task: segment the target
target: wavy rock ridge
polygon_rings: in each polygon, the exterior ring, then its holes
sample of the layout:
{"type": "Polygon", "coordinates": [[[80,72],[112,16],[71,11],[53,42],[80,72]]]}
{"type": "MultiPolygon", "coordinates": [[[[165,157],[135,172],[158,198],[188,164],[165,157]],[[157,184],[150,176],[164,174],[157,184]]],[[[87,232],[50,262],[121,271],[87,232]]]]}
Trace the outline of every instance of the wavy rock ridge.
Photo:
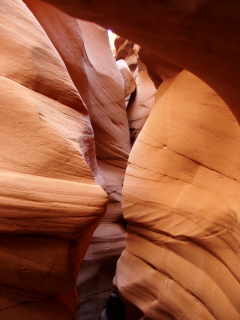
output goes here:
{"type": "Polygon", "coordinates": [[[111,281],[116,261],[124,246],[125,229],[122,224],[121,189],[124,177],[123,200],[123,213],[127,223],[126,248],[118,261],[114,285],[125,306],[125,316],[127,320],[207,319],[212,320],[240,319],[239,259],[240,255],[239,228],[239,117],[239,45],[237,39],[240,21],[238,14],[239,2],[235,0],[228,1],[201,0],[163,2],[155,0],[144,2],[133,0],[63,1],[47,0],[76,19],[38,0],[25,1],[29,9],[19,0],[1,0],[0,13],[1,54],[1,131],[2,149],[0,165],[1,247],[1,286],[0,315],[2,319],[61,319],[75,319],[76,299],[75,285],[79,268],[92,237],[92,241],[84,260],[78,282],[80,304],[78,316],[87,320],[97,317],[111,288],[111,281]],[[144,128],[136,128],[138,136],[131,151],[125,178],[124,173],[130,148],[130,140],[124,101],[126,85],[111,55],[105,30],[77,18],[88,20],[110,29],[142,47],[139,53],[157,89],[155,106],[152,108],[154,91],[152,83],[139,72],[135,97],[129,104],[128,115],[130,122],[139,118],[146,98],[153,111],[144,113],[144,128]],[[144,91],[146,78],[152,89],[151,100],[144,91]],[[100,223],[107,206],[107,214],[100,223]]]}

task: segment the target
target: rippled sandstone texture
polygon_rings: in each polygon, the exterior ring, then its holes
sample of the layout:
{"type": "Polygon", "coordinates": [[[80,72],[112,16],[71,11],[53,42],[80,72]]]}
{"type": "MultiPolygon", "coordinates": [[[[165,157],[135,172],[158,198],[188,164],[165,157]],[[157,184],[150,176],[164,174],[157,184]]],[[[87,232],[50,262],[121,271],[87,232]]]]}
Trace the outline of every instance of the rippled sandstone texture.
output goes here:
{"type": "Polygon", "coordinates": [[[126,307],[126,319],[209,319],[213,320],[240,319],[239,256],[239,141],[239,102],[240,98],[239,83],[239,64],[238,60],[240,48],[237,39],[240,28],[239,2],[235,0],[229,1],[158,1],[141,2],[137,1],[115,1],[101,0],[93,2],[79,1],[63,1],[47,0],[70,13],[81,18],[93,21],[148,49],[161,58],[181,69],[188,69],[163,81],[158,90],[157,102],[132,150],[124,184],[124,216],[128,222],[127,247],[118,263],[115,283],[126,307]],[[205,81],[214,91],[196,77],[205,81]]]}
{"type": "Polygon", "coordinates": [[[106,33],[103,29],[93,24],[79,21],[41,2],[35,1],[26,1],[31,12],[21,0],[8,1],[0,0],[1,72],[1,159],[0,163],[1,189],[0,205],[1,209],[1,281],[0,318],[12,320],[28,319],[61,320],[75,319],[76,303],[76,293],[75,286],[80,265],[87,250],[91,237],[106,209],[107,196],[99,184],[108,192],[108,202],[107,213],[94,234],[92,243],[82,266],[82,276],[79,280],[81,307],[86,313],[85,296],[100,294],[100,298],[94,297],[95,308],[87,309],[91,316],[100,313],[111,290],[116,261],[125,244],[125,231],[122,225],[121,198],[122,182],[130,145],[126,113],[124,103],[124,83],[111,54],[106,33]],[[86,284],[91,278],[91,285],[86,284]],[[122,135],[127,138],[121,141],[122,135]]]}
{"type": "MultiPolygon", "coordinates": [[[[136,89],[129,91],[132,94],[126,97],[126,102],[128,121],[130,132],[131,144],[133,144],[144,125],[155,103],[156,88],[162,81],[157,73],[156,62],[154,63],[156,59],[155,55],[141,48],[141,55],[147,64],[147,67],[139,57],[139,46],[135,45],[131,42],[120,37],[117,37],[114,42],[115,50],[111,49],[116,53],[116,63],[121,65],[125,62],[132,74],[132,78],[135,79],[135,83],[136,89]],[[149,72],[152,77],[150,79],[149,72]]],[[[130,78],[128,81],[128,87],[132,88],[132,82],[130,78]]],[[[160,60],[158,56],[156,60],[160,60]]]]}
{"type": "Polygon", "coordinates": [[[147,69],[140,59],[138,59],[137,67],[136,84],[136,91],[130,101],[128,105],[127,111],[131,141],[133,145],[143,127],[155,103],[155,99],[156,89],[153,82],[149,76],[147,69]]]}
{"type": "Polygon", "coordinates": [[[139,3],[139,0],[119,0],[115,1],[101,0],[90,2],[82,0],[44,0],[79,18],[97,23],[105,28],[110,29],[124,38],[140,45],[166,60],[183,69],[187,69],[210,85],[224,100],[239,120],[240,116],[238,100],[239,94],[238,60],[240,47],[236,40],[240,24],[238,13],[240,8],[239,0],[224,1],[208,0],[203,2],[202,0],[172,0],[167,2],[154,0],[139,3]]]}
{"type": "Polygon", "coordinates": [[[115,39],[114,43],[115,53],[115,57],[116,61],[123,59],[125,60],[127,64],[133,75],[134,79],[136,79],[137,73],[137,56],[136,45],[132,42],[121,37],[117,36],[115,39]]]}
{"type": "Polygon", "coordinates": [[[64,62],[75,86],[82,98],[88,110],[93,128],[95,137],[97,165],[105,184],[105,189],[108,194],[108,205],[106,213],[93,235],[89,248],[82,264],[77,283],[78,297],[79,295],[78,317],[91,320],[98,319],[105,305],[112,287],[112,280],[114,276],[116,262],[125,246],[125,229],[122,224],[121,192],[130,146],[130,140],[124,98],[125,87],[123,78],[119,72],[111,52],[106,31],[96,25],[76,19],[40,1],[25,1],[42,26],[64,62]]]}
{"type": "Polygon", "coordinates": [[[158,90],[156,103],[144,127],[134,145],[130,156],[124,184],[123,198],[124,216],[128,223],[127,246],[118,263],[115,283],[125,303],[126,309],[126,319],[228,319],[240,319],[239,291],[239,228],[238,221],[239,199],[239,183],[236,179],[236,174],[239,167],[239,154],[240,132],[238,123],[223,101],[207,85],[187,71],[183,71],[177,76],[164,81],[158,90]]]}

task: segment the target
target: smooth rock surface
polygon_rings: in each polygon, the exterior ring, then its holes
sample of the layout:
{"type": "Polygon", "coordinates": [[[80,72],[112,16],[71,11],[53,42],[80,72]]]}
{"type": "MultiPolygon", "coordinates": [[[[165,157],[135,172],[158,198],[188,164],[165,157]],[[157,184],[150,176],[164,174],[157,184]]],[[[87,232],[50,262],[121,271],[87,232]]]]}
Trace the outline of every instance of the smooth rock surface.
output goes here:
{"type": "Polygon", "coordinates": [[[127,97],[134,92],[136,88],[136,84],[132,74],[128,66],[128,65],[125,60],[121,59],[116,61],[118,68],[121,73],[124,80],[125,86],[125,98],[127,97]]]}
{"type": "Polygon", "coordinates": [[[239,300],[240,290],[239,281],[240,275],[238,267],[240,254],[239,245],[239,204],[240,154],[238,146],[240,142],[240,131],[238,123],[226,105],[213,90],[192,74],[183,70],[178,76],[164,81],[160,86],[157,93],[157,102],[133,147],[130,157],[124,184],[123,197],[124,216],[128,223],[127,246],[118,263],[115,283],[125,303],[126,311],[126,319],[209,319],[240,319],[240,307],[239,300]]]}
{"type": "Polygon", "coordinates": [[[136,49],[136,45],[132,42],[119,36],[117,36],[114,42],[115,52],[115,57],[116,61],[122,60],[124,59],[133,75],[134,79],[136,79],[138,72],[138,65],[137,61],[138,57],[138,53],[136,49]]]}
{"type": "Polygon", "coordinates": [[[42,26],[60,55],[66,66],[70,75],[88,110],[93,128],[96,148],[96,155],[99,171],[104,181],[106,191],[108,195],[108,205],[106,215],[94,233],[90,246],[82,264],[77,283],[77,288],[79,296],[78,318],[91,319],[98,318],[106,303],[112,288],[112,281],[114,276],[116,262],[125,246],[125,230],[122,223],[121,193],[123,181],[130,145],[129,131],[124,101],[126,89],[129,93],[135,89],[135,84],[129,71],[128,80],[124,81],[119,71],[112,55],[106,30],[94,24],[78,20],[38,0],[30,1],[26,0],[27,4],[42,26]]]}
{"type": "Polygon", "coordinates": [[[132,144],[134,143],[143,127],[155,103],[155,99],[156,89],[153,82],[149,76],[148,71],[146,67],[140,59],[138,59],[138,66],[137,71],[138,69],[136,80],[136,84],[137,88],[135,93],[128,106],[127,112],[131,139],[132,144]]]}
{"type": "Polygon", "coordinates": [[[98,181],[102,181],[97,169],[93,132],[87,110],[67,71],[64,63],[44,31],[32,14],[20,0],[9,1],[1,0],[0,10],[1,60],[0,65],[1,75],[0,80],[1,112],[0,141],[1,146],[0,163],[0,205],[1,209],[0,244],[0,288],[1,292],[0,307],[0,318],[11,320],[34,319],[54,319],[69,320],[75,319],[76,301],[76,292],[75,285],[80,264],[85,254],[93,232],[106,209],[107,196],[95,180],[93,174],[98,181]]]}
{"type": "Polygon", "coordinates": [[[239,84],[239,64],[240,44],[235,40],[239,37],[240,23],[239,15],[240,9],[240,2],[236,0],[224,1],[208,0],[204,1],[200,0],[171,0],[170,2],[154,0],[139,3],[139,0],[101,0],[89,2],[84,0],[44,0],[81,19],[95,22],[107,29],[111,30],[122,37],[140,45],[154,53],[158,56],[179,67],[188,70],[210,85],[223,99],[238,120],[240,120],[239,101],[240,97],[239,84]]]}
{"type": "MultiPolygon", "coordinates": [[[[127,320],[141,319],[212,320],[240,319],[239,290],[239,190],[239,125],[236,119],[240,120],[239,61],[240,47],[238,41],[240,26],[239,1],[192,0],[152,1],[121,0],[111,1],[47,0],[74,16],[95,22],[142,46],[166,62],[163,74],[157,70],[157,86],[164,80],[158,89],[157,102],[132,149],[124,185],[124,214],[128,224],[127,247],[119,260],[115,282],[119,292],[125,303],[127,320]],[[175,65],[181,73],[166,76],[164,72],[175,65]]],[[[16,130],[9,145],[4,141],[3,181],[18,193],[19,189],[11,186],[20,180],[11,177],[16,167],[21,181],[28,180],[23,186],[34,185],[29,174],[46,178],[48,187],[42,191],[40,183],[33,187],[40,190],[29,195],[20,188],[20,196],[27,194],[27,201],[22,207],[29,209],[29,201],[35,203],[37,212],[43,208],[32,197],[39,193],[41,202],[46,199],[44,191],[51,195],[51,210],[60,212],[60,218],[56,214],[56,224],[59,220],[60,228],[54,228],[54,223],[49,225],[43,237],[58,236],[69,247],[69,234],[78,239],[71,218],[80,197],[74,197],[73,182],[85,188],[83,205],[93,198],[96,202],[93,211],[91,201],[89,211],[97,213],[91,221],[82,220],[89,228],[85,240],[83,234],[78,242],[71,242],[76,266],[81,260],[83,253],[77,250],[83,240],[86,245],[90,236],[90,226],[96,225],[104,206],[104,195],[93,179],[85,160],[95,176],[100,182],[95,159],[92,133],[85,107],[70,79],[58,54],[49,53],[52,49],[42,29],[28,17],[21,15],[25,11],[20,1],[14,0],[15,10],[6,1],[2,0],[2,16],[10,26],[6,28],[2,25],[1,35],[4,39],[2,73],[7,79],[3,79],[3,94],[17,91],[7,97],[5,110],[12,102],[15,116],[30,109],[28,103],[29,95],[17,89],[16,85],[23,86],[73,109],[80,115],[83,132],[80,151],[74,147],[68,131],[63,136],[51,112],[37,111],[35,119],[32,111],[22,118],[41,123],[41,138],[45,131],[50,145],[54,145],[54,152],[41,145],[35,159],[34,153],[39,135],[30,137],[31,130],[16,130]],[[50,179],[67,180],[73,203],[68,218],[61,219],[66,206],[58,203],[52,192],[50,179]],[[17,155],[13,151],[16,136],[24,147],[17,155]],[[35,50],[36,35],[40,29],[41,49],[35,50]],[[23,25],[33,26],[35,31],[22,38],[26,33],[23,25]],[[26,107],[20,111],[16,106],[22,98],[26,107]],[[98,195],[88,193],[88,185],[93,185],[98,195]],[[61,169],[48,159],[58,159],[61,169]],[[14,88],[10,91],[11,86],[4,81],[14,81],[14,88]],[[66,162],[66,154],[73,156],[66,162]],[[16,60],[16,51],[21,55],[16,60]],[[53,65],[59,73],[57,77],[53,65]],[[42,113],[46,122],[42,123],[42,113]],[[39,162],[44,160],[44,168],[39,162]]],[[[30,297],[19,304],[23,288],[29,284],[24,284],[13,290],[10,285],[4,292],[3,307],[3,319],[9,307],[10,319],[15,319],[21,309],[23,317],[28,318],[29,310],[33,309],[32,317],[50,319],[54,314],[57,304],[61,304],[57,316],[67,319],[73,318],[73,294],[67,294],[68,287],[63,284],[48,302],[50,286],[46,290],[44,279],[51,273],[47,264],[47,271],[36,286],[30,283],[30,297]]],[[[116,162],[122,177],[127,156],[126,150],[118,145],[123,131],[116,130],[119,134],[114,145],[112,140],[106,148],[113,155],[120,155],[116,162]],[[111,145],[117,146],[113,151],[111,145]]],[[[104,129],[96,142],[100,170],[103,177],[114,166],[104,157],[105,151],[100,142],[105,135],[104,129]],[[109,164],[109,170],[102,169],[109,164]]],[[[29,220],[16,227],[15,212],[20,207],[19,203],[12,210],[14,226],[3,222],[4,233],[18,232],[30,230],[29,220]]],[[[86,50],[84,56],[92,65],[99,51],[86,50]]],[[[89,34],[84,40],[91,39],[92,29],[83,23],[83,34],[89,34]]],[[[56,264],[63,276],[69,276],[67,259],[64,272],[60,262],[56,264]]],[[[119,204],[121,185],[113,190],[113,197],[119,204]]],[[[46,228],[37,222],[33,226],[36,233],[46,228]]],[[[24,266],[18,270],[21,280],[28,269],[24,266]]],[[[74,70],[69,59],[68,71],[73,79],[74,70]]],[[[98,122],[100,111],[92,121],[94,127],[98,122]]],[[[8,137],[12,125],[4,124],[8,137]]],[[[83,99],[86,104],[91,100],[87,94],[83,99]]],[[[110,186],[115,185],[115,179],[110,179],[110,186]]],[[[69,30],[77,30],[69,23],[69,30]]],[[[3,268],[10,268],[7,260],[3,268]]],[[[58,113],[70,114],[69,110],[58,113]]],[[[158,66],[153,62],[153,71],[158,66]]],[[[75,271],[71,275],[74,283],[75,271]]],[[[124,110],[124,101],[120,109],[124,110]]],[[[37,274],[42,275],[42,269],[37,274]]],[[[56,38],[56,31],[52,28],[56,38]]]]}

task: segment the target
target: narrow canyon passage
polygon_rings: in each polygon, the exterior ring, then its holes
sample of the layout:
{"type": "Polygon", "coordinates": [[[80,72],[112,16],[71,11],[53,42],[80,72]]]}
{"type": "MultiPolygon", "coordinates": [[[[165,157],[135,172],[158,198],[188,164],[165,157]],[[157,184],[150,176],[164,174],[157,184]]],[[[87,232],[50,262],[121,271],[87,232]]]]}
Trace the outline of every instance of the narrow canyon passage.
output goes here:
{"type": "Polygon", "coordinates": [[[240,151],[238,64],[236,59],[239,49],[233,29],[240,21],[236,14],[238,6],[235,0],[229,1],[235,9],[221,1],[173,1],[127,2],[100,0],[91,2],[81,1],[0,0],[1,72],[1,121],[0,188],[1,226],[0,242],[1,272],[0,319],[7,320],[99,320],[102,312],[102,320],[200,320],[240,320],[240,274],[239,269],[240,247],[239,237],[240,151]],[[124,316],[104,308],[113,287],[124,305],[124,316]],[[116,37],[114,60],[105,28],[110,28],[125,38],[116,37]],[[45,2],[53,3],[57,8],[45,2]]]}

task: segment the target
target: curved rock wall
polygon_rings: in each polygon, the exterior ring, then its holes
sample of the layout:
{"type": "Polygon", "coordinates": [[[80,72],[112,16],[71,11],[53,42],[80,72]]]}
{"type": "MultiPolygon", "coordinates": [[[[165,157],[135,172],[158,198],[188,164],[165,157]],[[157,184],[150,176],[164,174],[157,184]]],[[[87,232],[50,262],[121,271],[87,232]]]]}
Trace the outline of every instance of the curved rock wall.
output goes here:
{"type": "Polygon", "coordinates": [[[78,20],[38,0],[32,1],[25,0],[25,2],[43,28],[65,64],[69,74],[89,113],[94,132],[94,140],[96,148],[96,156],[98,169],[104,181],[104,188],[108,195],[108,206],[105,216],[94,233],[88,250],[82,264],[77,283],[77,288],[79,297],[78,316],[85,319],[98,319],[104,307],[112,287],[112,280],[114,276],[116,262],[125,246],[125,230],[122,223],[121,193],[125,169],[130,148],[130,140],[124,100],[124,81],[117,67],[111,52],[106,31],[94,24],[78,20]]]}
{"type": "Polygon", "coordinates": [[[59,319],[66,320],[75,318],[76,300],[75,285],[80,264],[85,254],[93,232],[106,209],[106,195],[96,182],[93,175],[100,181],[96,162],[93,132],[87,110],[61,58],[44,31],[32,14],[20,0],[9,1],[1,0],[0,10],[1,58],[1,95],[1,119],[0,134],[1,144],[0,167],[1,244],[0,249],[1,264],[0,268],[1,280],[0,318],[12,320],[29,319],[59,319]]]}
{"type": "MultiPolygon", "coordinates": [[[[239,28],[238,1],[176,1],[162,2],[155,0],[144,2],[133,0],[65,1],[47,0],[74,16],[95,22],[112,30],[151,51],[153,55],[147,66],[153,81],[158,88],[155,105],[132,149],[124,183],[124,216],[128,223],[127,242],[126,248],[118,262],[115,285],[125,304],[127,320],[190,319],[240,320],[239,287],[239,168],[239,101],[238,59],[240,48],[236,40],[239,28]]],[[[103,186],[105,180],[109,203],[106,216],[94,233],[92,242],[82,267],[82,275],[79,280],[81,302],[79,314],[87,319],[96,318],[110,289],[115,262],[123,247],[125,230],[120,223],[121,215],[121,189],[129,148],[129,137],[124,106],[124,84],[106,44],[106,33],[99,27],[70,17],[38,1],[26,1],[36,18],[32,14],[20,0],[1,0],[0,12],[1,18],[1,108],[3,122],[1,126],[2,151],[0,164],[1,188],[1,301],[0,316],[4,319],[74,319],[76,292],[74,288],[79,266],[87,249],[91,236],[106,208],[106,196],[95,180],[103,186]],[[96,310],[92,309],[94,292],[98,295],[96,310]],[[114,71],[113,77],[106,66],[105,57],[114,71]],[[95,134],[96,154],[94,141],[92,126],[95,134]]]]}
{"type": "Polygon", "coordinates": [[[226,105],[213,90],[192,74],[183,70],[179,75],[163,82],[158,89],[157,101],[144,127],[134,145],[130,156],[124,184],[123,197],[124,216],[128,223],[127,246],[118,263],[115,283],[126,306],[126,319],[222,319],[240,319],[240,307],[238,299],[240,294],[239,279],[239,227],[238,223],[239,205],[239,162],[240,156],[238,147],[240,136],[239,125],[226,105]]]}
{"type": "Polygon", "coordinates": [[[239,156],[238,152],[239,136],[239,126],[229,108],[239,120],[239,89],[237,56],[239,56],[240,47],[236,40],[240,20],[236,13],[240,3],[234,0],[227,3],[223,1],[177,1],[165,2],[153,1],[144,3],[102,0],[94,4],[90,3],[73,1],[68,6],[64,0],[58,5],[63,9],[82,18],[94,21],[139,44],[171,63],[192,72],[208,83],[223,98],[227,105],[207,86],[197,78],[186,71],[182,72],[177,76],[163,82],[159,89],[157,102],[131,152],[124,188],[124,215],[128,222],[127,247],[119,261],[116,278],[116,284],[125,302],[127,319],[228,319],[239,319],[239,273],[237,267],[239,263],[239,156]],[[120,20],[125,16],[124,23],[120,20]]]}
{"type": "Polygon", "coordinates": [[[240,26],[240,21],[238,13],[240,9],[240,2],[236,0],[224,1],[204,0],[172,0],[168,2],[156,0],[147,1],[131,0],[101,0],[88,2],[84,0],[42,0],[56,6],[70,14],[79,18],[97,23],[107,29],[111,30],[122,37],[140,45],[154,53],[161,58],[183,69],[188,70],[210,85],[222,98],[238,119],[240,119],[239,104],[239,66],[238,59],[240,52],[240,47],[237,39],[239,34],[240,26]]]}
{"type": "Polygon", "coordinates": [[[150,78],[146,67],[139,58],[138,61],[138,70],[136,78],[136,91],[128,106],[127,110],[130,133],[132,145],[134,143],[143,127],[155,103],[155,99],[156,89],[153,82],[150,78]]]}

